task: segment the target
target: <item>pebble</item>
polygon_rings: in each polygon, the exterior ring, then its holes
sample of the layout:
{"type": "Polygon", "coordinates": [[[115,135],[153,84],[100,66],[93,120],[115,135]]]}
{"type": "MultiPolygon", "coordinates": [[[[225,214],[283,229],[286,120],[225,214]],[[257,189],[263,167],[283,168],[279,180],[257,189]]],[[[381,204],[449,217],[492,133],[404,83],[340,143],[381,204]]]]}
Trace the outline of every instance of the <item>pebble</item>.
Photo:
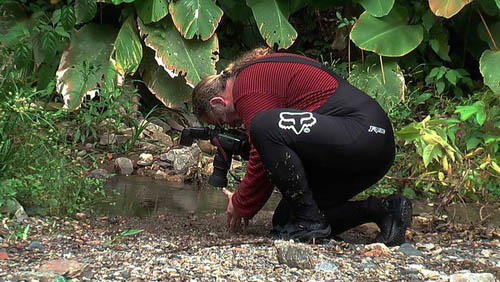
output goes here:
{"type": "Polygon", "coordinates": [[[35,249],[39,251],[43,251],[44,249],[44,248],[41,242],[37,241],[33,241],[28,245],[27,249],[31,250],[35,250],[35,249]]]}
{"type": "Polygon", "coordinates": [[[399,251],[401,252],[407,256],[423,256],[423,252],[418,250],[412,245],[408,243],[404,243],[399,247],[399,251]]]}
{"type": "Polygon", "coordinates": [[[336,271],[338,270],[338,266],[333,262],[321,262],[317,264],[316,263],[315,270],[326,271],[336,271]]]}

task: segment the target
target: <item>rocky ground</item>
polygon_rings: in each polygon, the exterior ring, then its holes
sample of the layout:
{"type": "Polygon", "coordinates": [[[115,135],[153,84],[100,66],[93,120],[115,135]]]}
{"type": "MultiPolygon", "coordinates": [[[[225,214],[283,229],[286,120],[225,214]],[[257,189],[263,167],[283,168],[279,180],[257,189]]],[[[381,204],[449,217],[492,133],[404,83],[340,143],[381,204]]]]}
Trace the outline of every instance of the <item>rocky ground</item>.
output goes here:
{"type": "Polygon", "coordinates": [[[145,218],[108,217],[94,218],[79,214],[79,219],[27,218],[16,235],[13,231],[17,223],[5,220],[0,230],[0,281],[63,281],[155,281],[369,281],[495,281],[500,278],[500,228],[491,226],[461,225],[443,221],[431,220],[429,214],[414,215],[414,225],[407,232],[408,242],[399,247],[388,248],[380,244],[369,244],[376,233],[375,225],[364,225],[343,234],[338,238],[307,244],[280,241],[276,241],[268,236],[271,212],[260,212],[247,229],[237,234],[230,234],[225,231],[225,214],[209,214],[201,216],[167,216],[161,215],[145,218]],[[119,235],[128,230],[144,230],[134,235],[119,235]],[[31,228],[24,238],[22,234],[28,223],[31,228]]]}

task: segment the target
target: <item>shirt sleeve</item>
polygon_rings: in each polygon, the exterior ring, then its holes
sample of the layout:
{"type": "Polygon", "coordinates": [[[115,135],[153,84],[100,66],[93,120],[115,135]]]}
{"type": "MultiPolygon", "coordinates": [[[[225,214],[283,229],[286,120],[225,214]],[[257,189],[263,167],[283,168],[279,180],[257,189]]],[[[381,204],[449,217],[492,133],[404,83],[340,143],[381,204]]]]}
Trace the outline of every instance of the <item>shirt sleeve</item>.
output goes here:
{"type": "MultiPolygon", "coordinates": [[[[266,172],[263,167],[260,156],[250,140],[251,146],[250,155],[245,176],[236,193],[234,194],[232,199],[234,207],[241,216],[246,219],[250,219],[261,209],[272,194],[273,187],[266,172]]],[[[269,94],[258,92],[251,92],[244,95],[239,95],[235,102],[236,109],[242,118],[248,136],[250,136],[249,128],[253,117],[259,112],[274,108],[279,108],[281,105],[277,97],[269,94]]]]}
{"type": "Polygon", "coordinates": [[[246,219],[251,219],[264,205],[272,194],[273,188],[271,183],[262,165],[259,154],[252,145],[249,159],[245,176],[237,191],[232,197],[233,206],[242,217],[246,219]]]}

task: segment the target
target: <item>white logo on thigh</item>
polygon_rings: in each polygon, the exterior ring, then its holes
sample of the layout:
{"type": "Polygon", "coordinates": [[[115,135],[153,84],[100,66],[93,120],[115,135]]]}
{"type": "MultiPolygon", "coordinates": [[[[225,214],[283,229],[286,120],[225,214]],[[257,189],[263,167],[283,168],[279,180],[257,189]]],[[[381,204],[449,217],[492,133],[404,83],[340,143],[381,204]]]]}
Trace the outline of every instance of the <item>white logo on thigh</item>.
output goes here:
{"type": "Polygon", "coordinates": [[[368,132],[373,132],[377,134],[385,134],[386,130],[385,132],[385,129],[374,126],[370,126],[368,132]]]}
{"type": "Polygon", "coordinates": [[[310,127],[316,124],[316,119],[311,112],[303,112],[299,113],[291,112],[281,112],[280,115],[280,120],[278,124],[279,127],[286,130],[291,129],[298,135],[302,133],[302,132],[306,133],[310,133],[310,127]]]}

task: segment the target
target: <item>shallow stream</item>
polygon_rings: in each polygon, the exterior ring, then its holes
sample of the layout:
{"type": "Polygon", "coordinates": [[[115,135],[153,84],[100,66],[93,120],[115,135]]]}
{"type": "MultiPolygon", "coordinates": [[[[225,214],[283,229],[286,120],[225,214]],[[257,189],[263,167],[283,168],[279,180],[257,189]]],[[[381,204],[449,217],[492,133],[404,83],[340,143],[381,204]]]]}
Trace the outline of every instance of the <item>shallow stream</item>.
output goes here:
{"type": "MultiPolygon", "coordinates": [[[[107,204],[100,207],[100,212],[107,215],[136,216],[142,217],[160,214],[165,215],[183,215],[190,214],[203,215],[213,213],[225,213],[227,206],[227,198],[220,189],[210,188],[201,189],[185,184],[160,180],[142,176],[115,176],[105,183],[105,189],[110,194],[110,199],[116,202],[112,205],[107,204]]],[[[446,210],[448,217],[459,223],[479,223],[483,218],[486,225],[500,226],[500,210],[499,205],[491,205],[481,209],[481,206],[474,204],[451,204],[446,210]]],[[[433,213],[434,204],[423,200],[413,201],[414,216],[433,213]]],[[[262,210],[273,211],[280,199],[279,193],[274,193],[262,210]]]]}

